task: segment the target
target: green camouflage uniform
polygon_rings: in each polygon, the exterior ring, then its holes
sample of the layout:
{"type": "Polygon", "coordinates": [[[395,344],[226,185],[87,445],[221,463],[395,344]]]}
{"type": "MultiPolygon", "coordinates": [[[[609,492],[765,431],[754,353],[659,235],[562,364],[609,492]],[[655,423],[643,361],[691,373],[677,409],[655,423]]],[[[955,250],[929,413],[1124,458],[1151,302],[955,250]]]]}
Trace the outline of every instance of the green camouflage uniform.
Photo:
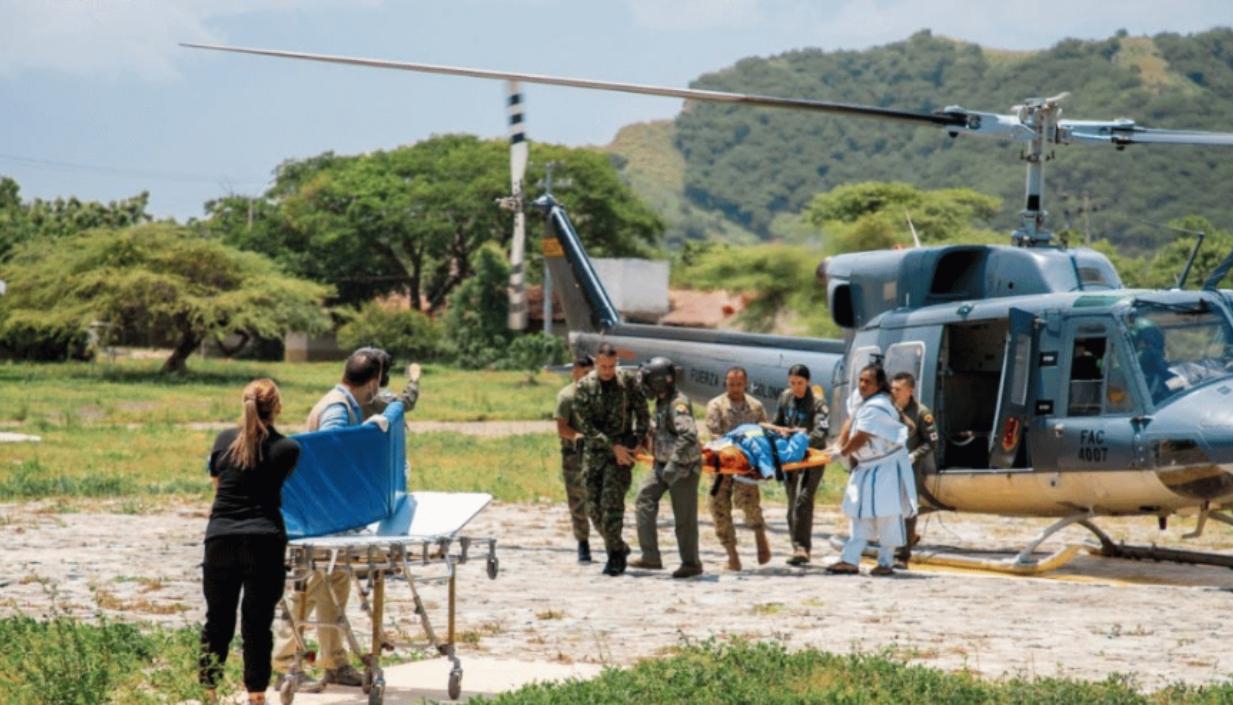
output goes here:
{"type": "Polygon", "coordinates": [[[669,493],[673,511],[675,530],[682,567],[700,567],[697,513],[697,493],[701,470],[701,451],[696,424],[688,397],[677,391],[672,397],[656,400],[654,427],[654,464],[639,491],[636,500],[637,529],[643,562],[661,563],[657,538],[657,517],[659,502],[665,492],[669,493]]]}
{"type": "Polygon", "coordinates": [[[604,540],[607,551],[628,553],[628,547],[622,538],[625,496],[630,487],[632,466],[618,466],[611,446],[619,443],[633,450],[646,436],[649,426],[649,415],[645,397],[634,372],[618,369],[615,379],[603,383],[594,370],[578,382],[574,404],[579,430],[583,435],[583,469],[587,487],[587,507],[593,524],[604,540]]]}
{"type": "MultiPolygon", "coordinates": [[[[586,485],[582,470],[582,460],[581,437],[570,440],[561,437],[562,474],[567,497],[567,501],[574,537],[577,542],[585,542],[589,540],[589,521],[586,502],[586,485]]],[[[558,392],[554,418],[565,420],[572,429],[580,430],[574,407],[576,387],[572,381],[558,392]]]]}
{"type": "MultiPolygon", "coordinates": [[[[938,439],[934,416],[925,404],[918,402],[914,396],[901,413],[908,423],[909,436],[907,442],[907,448],[912,462],[918,496],[926,497],[925,476],[936,473],[935,456],[934,452],[938,439]]],[[[905,520],[906,544],[897,551],[897,558],[905,562],[909,560],[917,517],[913,516],[905,520]]]]}
{"type": "MultiPolygon", "coordinates": [[[[719,541],[726,549],[736,547],[736,535],[733,519],[733,505],[742,510],[747,524],[751,530],[765,529],[766,525],[760,504],[760,491],[757,485],[736,482],[732,476],[717,475],[709,500],[709,506],[719,541]]],[[[739,425],[765,423],[768,419],[763,406],[756,398],[746,395],[744,404],[735,405],[725,392],[708,402],[706,413],[706,425],[713,438],[718,438],[739,425]]]]}
{"type": "MultiPolygon", "coordinates": [[[[785,389],[778,400],[778,406],[774,424],[779,426],[804,428],[809,436],[809,448],[825,449],[829,430],[829,411],[822,388],[816,385],[806,391],[805,397],[797,399],[790,389],[785,389]]],[[[810,552],[816,490],[822,479],[824,468],[819,467],[786,473],[786,486],[788,506],[787,520],[793,548],[810,552]]]]}

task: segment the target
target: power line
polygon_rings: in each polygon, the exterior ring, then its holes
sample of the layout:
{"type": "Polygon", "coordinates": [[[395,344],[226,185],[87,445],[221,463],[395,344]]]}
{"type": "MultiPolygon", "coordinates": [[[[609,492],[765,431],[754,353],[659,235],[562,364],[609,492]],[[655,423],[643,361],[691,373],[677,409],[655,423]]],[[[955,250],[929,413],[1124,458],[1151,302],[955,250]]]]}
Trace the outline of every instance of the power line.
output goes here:
{"type": "Polygon", "coordinates": [[[5,162],[44,168],[102,173],[120,177],[218,184],[248,184],[265,185],[270,179],[235,179],[225,176],[197,174],[184,172],[171,172],[94,164],[50,160],[0,153],[0,162],[5,162]]]}

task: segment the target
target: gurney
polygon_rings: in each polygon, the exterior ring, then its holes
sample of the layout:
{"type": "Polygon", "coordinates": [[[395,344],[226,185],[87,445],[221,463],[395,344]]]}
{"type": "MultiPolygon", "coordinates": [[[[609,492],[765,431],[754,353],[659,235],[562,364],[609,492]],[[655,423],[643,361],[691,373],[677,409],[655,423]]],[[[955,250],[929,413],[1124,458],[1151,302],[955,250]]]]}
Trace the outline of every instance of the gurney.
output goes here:
{"type": "MultiPolygon", "coordinates": [[[[495,539],[461,536],[462,529],[491,502],[491,495],[482,493],[406,492],[405,436],[402,405],[394,402],[385,412],[388,432],[372,424],[346,429],[298,435],[302,459],[283,490],[283,513],[289,536],[287,555],[289,589],[281,602],[297,648],[290,674],[299,675],[311,657],[303,633],[305,626],[337,630],[345,644],[363,661],[363,688],[371,705],[381,705],[386,687],[381,666],[382,651],[394,648],[386,633],[386,586],[394,582],[405,583],[427,645],[452,662],[446,690],[452,700],[460,696],[463,671],[456,649],[457,567],[474,559],[484,560],[488,577],[495,580],[499,571],[495,539]],[[369,641],[363,646],[344,610],[336,609],[338,620],[328,623],[308,619],[306,599],[293,611],[292,595],[304,596],[310,578],[315,574],[323,579],[336,570],[342,570],[362,609],[373,624],[369,641]],[[434,628],[419,588],[429,584],[445,584],[447,591],[447,625],[443,639],[434,628]],[[438,574],[427,577],[422,573],[435,568],[438,574]]],[[[293,703],[299,678],[288,677],[279,690],[282,705],[293,703]]],[[[319,590],[319,599],[338,605],[329,587],[319,590]]]]}

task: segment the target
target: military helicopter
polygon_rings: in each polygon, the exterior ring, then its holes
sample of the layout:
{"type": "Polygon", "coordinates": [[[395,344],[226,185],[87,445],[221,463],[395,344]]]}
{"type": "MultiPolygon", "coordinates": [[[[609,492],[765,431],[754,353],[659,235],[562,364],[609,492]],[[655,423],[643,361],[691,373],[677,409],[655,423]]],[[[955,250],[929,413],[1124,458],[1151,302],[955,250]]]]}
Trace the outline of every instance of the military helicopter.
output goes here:
{"type": "MultiPolygon", "coordinates": [[[[773,407],[791,364],[805,363],[830,393],[833,422],[841,420],[858,371],[871,361],[880,361],[888,373],[912,372],[920,399],[933,408],[940,433],[936,473],[924,478],[923,509],[1058,519],[1012,559],[997,563],[975,559],[978,566],[1025,574],[1055,568],[1076,555],[1072,545],[1043,558],[1035,551],[1042,541],[1067,526],[1080,525],[1097,535],[1103,555],[1233,565],[1233,556],[1117,544],[1093,522],[1107,516],[1156,516],[1162,527],[1175,512],[1198,513],[1197,537],[1209,518],[1233,525],[1233,484],[1233,291],[1217,288],[1233,264],[1233,252],[1197,291],[1126,289],[1108,258],[1092,249],[1059,246],[1047,226],[1043,200],[1046,151],[1057,145],[1179,145],[1233,146],[1233,133],[1149,129],[1127,119],[1091,121],[1061,119],[1064,95],[1029,99],[1006,115],[951,106],[929,113],[860,105],[275,50],[193,44],[184,46],[294,59],[810,111],[935,127],[952,137],[973,136],[1020,142],[1026,167],[1025,204],[1009,246],[959,245],[842,254],[820,262],[817,274],[843,339],[829,340],[634,324],[623,321],[604,289],[564,208],[549,194],[533,202],[548,224],[541,248],[569,324],[571,348],[590,353],[602,341],[613,342],[630,362],[664,354],[682,366],[682,390],[699,401],[721,393],[725,369],[736,364],[748,369],[751,393],[773,407]]],[[[515,197],[521,200],[520,177],[515,166],[515,197]]]]}

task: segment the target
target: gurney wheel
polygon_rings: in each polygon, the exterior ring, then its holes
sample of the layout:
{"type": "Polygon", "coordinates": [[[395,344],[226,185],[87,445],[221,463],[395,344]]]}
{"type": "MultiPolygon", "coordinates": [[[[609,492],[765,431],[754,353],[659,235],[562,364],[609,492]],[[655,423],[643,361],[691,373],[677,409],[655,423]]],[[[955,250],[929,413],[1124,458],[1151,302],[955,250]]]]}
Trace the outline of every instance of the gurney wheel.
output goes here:
{"type": "Polygon", "coordinates": [[[487,575],[491,580],[495,580],[497,578],[499,570],[499,560],[494,556],[490,556],[487,560],[486,567],[487,575]]]}
{"type": "Polygon", "coordinates": [[[297,685],[294,678],[288,678],[282,685],[279,690],[280,701],[281,705],[292,705],[295,695],[297,685]]]}
{"type": "Polygon", "coordinates": [[[369,705],[382,705],[384,693],[385,683],[383,678],[378,678],[373,681],[368,692],[368,701],[369,705]]]}
{"type": "Polygon", "coordinates": [[[448,688],[447,690],[450,700],[457,700],[461,693],[462,671],[459,669],[454,669],[449,673],[448,688]]]}

